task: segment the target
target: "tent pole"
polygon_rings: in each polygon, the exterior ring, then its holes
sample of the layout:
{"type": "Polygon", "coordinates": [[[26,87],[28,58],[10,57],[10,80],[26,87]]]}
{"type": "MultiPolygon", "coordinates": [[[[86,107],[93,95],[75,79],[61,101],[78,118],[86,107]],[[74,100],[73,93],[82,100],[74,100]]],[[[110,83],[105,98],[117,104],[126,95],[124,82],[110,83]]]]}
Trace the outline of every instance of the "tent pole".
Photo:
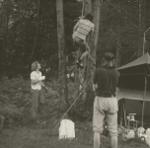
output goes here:
{"type": "Polygon", "coordinates": [[[147,76],[145,76],[145,82],[144,86],[145,84],[144,88],[144,92],[142,106],[142,128],[144,124],[144,114],[145,104],[144,100],[146,96],[147,90],[147,76]]]}
{"type": "Polygon", "coordinates": [[[123,112],[124,124],[125,128],[127,125],[126,115],[125,102],[125,98],[123,101],[123,112]]]}
{"type": "Polygon", "coordinates": [[[143,100],[142,105],[142,128],[144,124],[144,112],[145,104],[143,100]]]}

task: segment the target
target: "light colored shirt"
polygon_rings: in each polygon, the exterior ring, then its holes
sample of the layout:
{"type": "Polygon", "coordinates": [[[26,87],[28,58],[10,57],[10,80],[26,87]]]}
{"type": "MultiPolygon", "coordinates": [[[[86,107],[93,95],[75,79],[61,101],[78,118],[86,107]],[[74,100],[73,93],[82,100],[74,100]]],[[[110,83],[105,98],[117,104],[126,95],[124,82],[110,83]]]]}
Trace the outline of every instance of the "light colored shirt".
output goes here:
{"type": "Polygon", "coordinates": [[[75,24],[75,28],[74,26],[75,32],[73,34],[73,38],[78,37],[83,40],[86,40],[86,38],[91,31],[94,31],[94,23],[93,23],[90,21],[86,19],[80,19],[76,25],[75,24]]]}
{"type": "Polygon", "coordinates": [[[33,71],[33,73],[32,71],[30,75],[31,83],[31,88],[34,90],[41,90],[42,86],[42,85],[41,81],[44,80],[44,79],[41,72],[39,71],[33,71]],[[35,83],[36,82],[33,81],[40,81],[35,83]]]}

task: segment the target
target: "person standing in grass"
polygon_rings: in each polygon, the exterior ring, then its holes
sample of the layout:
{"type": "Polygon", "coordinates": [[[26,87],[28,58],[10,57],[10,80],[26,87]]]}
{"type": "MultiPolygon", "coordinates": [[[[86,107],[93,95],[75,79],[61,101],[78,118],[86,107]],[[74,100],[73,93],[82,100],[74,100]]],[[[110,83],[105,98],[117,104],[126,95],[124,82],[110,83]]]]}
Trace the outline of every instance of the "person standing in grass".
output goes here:
{"type": "Polygon", "coordinates": [[[118,148],[118,139],[117,124],[118,126],[117,120],[118,102],[116,96],[116,92],[119,79],[119,73],[114,67],[114,56],[112,53],[108,52],[106,52],[103,57],[102,60],[101,65],[100,67],[96,69],[94,76],[94,80],[93,88],[96,93],[96,96],[94,101],[93,116],[93,122],[94,142],[94,148],[100,148],[101,142],[101,136],[105,122],[106,121],[110,137],[111,148],[118,148]]]}
{"type": "Polygon", "coordinates": [[[43,103],[44,97],[42,91],[42,86],[44,86],[43,80],[45,80],[45,76],[42,76],[42,72],[40,71],[41,67],[40,63],[37,61],[36,61],[32,63],[31,68],[31,72],[30,76],[31,82],[31,91],[32,99],[31,103],[32,101],[31,114],[33,119],[36,119],[37,117],[38,112],[39,108],[39,104],[42,103],[43,103]]]}

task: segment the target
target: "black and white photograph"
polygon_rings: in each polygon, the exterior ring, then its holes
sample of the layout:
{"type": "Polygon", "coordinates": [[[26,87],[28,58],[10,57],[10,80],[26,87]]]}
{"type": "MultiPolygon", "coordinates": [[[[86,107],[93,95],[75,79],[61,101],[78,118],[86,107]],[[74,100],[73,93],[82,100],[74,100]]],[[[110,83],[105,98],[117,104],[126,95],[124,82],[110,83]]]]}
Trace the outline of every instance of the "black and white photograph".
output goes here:
{"type": "Polygon", "coordinates": [[[150,148],[150,0],[0,0],[0,148],[150,148]]]}

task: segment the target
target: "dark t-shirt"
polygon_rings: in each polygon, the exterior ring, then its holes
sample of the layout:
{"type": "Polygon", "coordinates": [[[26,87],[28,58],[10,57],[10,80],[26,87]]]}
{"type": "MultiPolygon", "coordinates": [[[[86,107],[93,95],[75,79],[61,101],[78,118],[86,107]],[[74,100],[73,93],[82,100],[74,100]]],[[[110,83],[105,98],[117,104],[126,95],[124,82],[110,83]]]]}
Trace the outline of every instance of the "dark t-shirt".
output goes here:
{"type": "Polygon", "coordinates": [[[94,84],[97,84],[98,86],[98,88],[96,90],[96,95],[99,96],[104,97],[108,97],[115,96],[116,90],[117,84],[118,86],[119,76],[120,74],[119,73],[116,69],[112,68],[106,68],[100,67],[102,68],[98,68],[95,72],[94,77],[94,84]]]}

